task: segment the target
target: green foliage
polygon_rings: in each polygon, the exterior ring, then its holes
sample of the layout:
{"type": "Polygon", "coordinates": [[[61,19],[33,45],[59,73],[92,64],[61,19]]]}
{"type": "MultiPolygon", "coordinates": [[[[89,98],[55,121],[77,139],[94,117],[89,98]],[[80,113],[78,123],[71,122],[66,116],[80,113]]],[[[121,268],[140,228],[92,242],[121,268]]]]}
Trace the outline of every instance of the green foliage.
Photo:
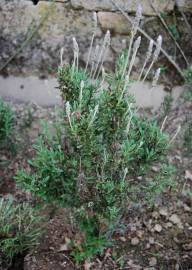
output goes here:
{"type": "Polygon", "coordinates": [[[185,101],[190,101],[191,103],[192,99],[192,88],[189,87],[189,89],[186,89],[183,95],[182,95],[185,101]]]}
{"type": "MultiPolygon", "coordinates": [[[[98,221],[96,216],[89,216],[87,212],[84,208],[85,207],[81,207],[81,208],[77,210],[75,214],[76,220],[77,221],[79,225],[79,229],[81,233],[85,237],[79,241],[74,241],[73,245],[74,249],[74,250],[71,254],[74,258],[77,263],[79,263],[87,259],[87,258],[91,258],[95,255],[99,253],[102,253],[105,248],[111,244],[105,235],[99,235],[98,226],[98,221]]],[[[91,204],[89,206],[91,209],[91,204]]]]}
{"type": "Polygon", "coordinates": [[[13,114],[9,105],[6,105],[3,101],[1,97],[0,100],[0,144],[4,142],[8,137],[11,134],[13,125],[13,114]]]}
{"type": "Polygon", "coordinates": [[[64,102],[64,108],[54,126],[55,132],[49,133],[49,127],[44,124],[44,130],[34,147],[37,156],[30,162],[32,173],[24,171],[18,172],[16,178],[19,185],[47,202],[52,202],[73,209],[75,219],[83,238],[80,244],[74,243],[75,249],[73,256],[79,262],[102,251],[108,243],[108,234],[116,228],[123,212],[127,200],[133,199],[129,192],[136,187],[140,197],[144,195],[142,187],[146,183],[145,175],[154,163],[162,160],[165,156],[168,148],[167,137],[158,127],[154,121],[142,118],[137,115],[133,97],[128,92],[128,85],[122,75],[122,66],[127,55],[123,54],[118,61],[115,74],[105,75],[106,87],[102,80],[92,81],[86,73],[68,65],[59,68],[58,73],[59,88],[64,102]],[[134,179],[143,174],[143,183],[139,183],[134,179]]]}
{"type": "Polygon", "coordinates": [[[178,41],[180,39],[180,35],[176,24],[172,24],[168,25],[168,27],[176,41],[178,41]]]}
{"type": "Polygon", "coordinates": [[[185,72],[185,80],[187,87],[186,91],[185,91],[183,96],[184,98],[184,100],[188,101],[192,101],[192,66],[190,66],[185,72]]]}
{"type": "Polygon", "coordinates": [[[186,125],[184,132],[184,143],[183,145],[185,150],[185,154],[188,156],[192,156],[192,121],[189,121],[186,125]]]}
{"type": "Polygon", "coordinates": [[[172,166],[168,164],[164,164],[158,172],[153,178],[149,178],[147,182],[143,187],[142,185],[143,192],[145,195],[145,199],[148,203],[152,204],[156,198],[157,197],[164,192],[165,189],[169,187],[170,188],[175,189],[176,185],[175,186],[175,182],[173,179],[173,175],[174,175],[176,171],[175,167],[172,166]]]}
{"type": "MultiPolygon", "coordinates": [[[[59,68],[59,70],[58,81],[60,86],[59,87],[63,100],[68,100],[72,99],[77,100],[79,97],[80,89],[80,85],[81,81],[85,81],[87,82],[86,87],[86,93],[88,96],[86,97],[87,101],[88,101],[94,89],[93,85],[89,83],[88,82],[88,77],[86,73],[81,70],[78,72],[73,72],[72,68],[68,65],[64,67],[66,68],[59,68]]],[[[85,96],[84,99],[85,101],[85,96]]]]}
{"type": "Polygon", "coordinates": [[[137,172],[137,176],[141,171],[145,172],[146,168],[149,168],[151,164],[155,161],[159,160],[166,152],[166,147],[167,137],[157,126],[156,122],[147,120],[148,119],[142,119],[135,117],[132,121],[133,125],[128,134],[127,138],[122,145],[124,158],[127,164],[127,166],[131,167],[132,173],[137,172]]]}
{"type": "Polygon", "coordinates": [[[77,263],[80,263],[88,258],[92,258],[93,256],[103,252],[107,245],[107,240],[103,237],[96,237],[88,235],[82,243],[78,245],[79,244],[75,244],[74,247],[75,249],[71,254],[74,258],[77,263]]]}
{"type": "MultiPolygon", "coordinates": [[[[36,158],[29,162],[32,167],[36,173],[32,175],[28,175],[25,171],[19,171],[16,178],[18,180],[18,184],[25,189],[38,196],[44,200],[48,203],[52,203],[51,202],[60,204],[63,206],[72,206],[76,201],[72,198],[75,191],[74,180],[74,172],[72,172],[72,163],[69,171],[65,171],[65,168],[67,160],[65,158],[65,154],[63,150],[56,140],[55,142],[53,137],[51,143],[45,135],[42,135],[38,140],[34,148],[36,151],[36,158]]],[[[73,170],[75,170],[75,166],[73,166],[73,170]]]]}
{"type": "Polygon", "coordinates": [[[19,204],[15,204],[12,200],[8,200],[0,199],[0,254],[5,262],[10,262],[13,258],[13,257],[24,252],[33,247],[38,243],[38,239],[41,234],[42,230],[39,225],[40,219],[38,215],[35,211],[29,204],[25,203],[19,204]]]}
{"type": "Polygon", "coordinates": [[[186,70],[185,74],[186,82],[190,85],[192,85],[192,66],[191,66],[186,70]]]}
{"type": "Polygon", "coordinates": [[[164,65],[160,65],[161,73],[162,74],[167,72],[168,71],[168,67],[164,65]]]}
{"type": "Polygon", "coordinates": [[[160,16],[164,19],[167,18],[168,15],[166,15],[168,14],[164,12],[160,12],[160,16]]]}

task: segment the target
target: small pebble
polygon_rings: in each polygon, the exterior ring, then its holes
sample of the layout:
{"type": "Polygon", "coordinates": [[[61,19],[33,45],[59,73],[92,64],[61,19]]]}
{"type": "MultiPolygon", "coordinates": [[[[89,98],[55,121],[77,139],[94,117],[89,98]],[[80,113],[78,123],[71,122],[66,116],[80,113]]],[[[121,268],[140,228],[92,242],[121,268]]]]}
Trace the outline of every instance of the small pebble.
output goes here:
{"type": "Polygon", "coordinates": [[[139,244],[139,239],[136,237],[135,237],[131,239],[131,243],[134,247],[135,246],[139,244]]]}
{"type": "Polygon", "coordinates": [[[153,258],[150,258],[149,262],[149,266],[155,266],[157,263],[157,259],[155,257],[151,257],[153,258]]]}
{"type": "Polygon", "coordinates": [[[154,228],[154,232],[155,231],[159,233],[162,231],[162,226],[160,224],[156,224],[154,228]]]}

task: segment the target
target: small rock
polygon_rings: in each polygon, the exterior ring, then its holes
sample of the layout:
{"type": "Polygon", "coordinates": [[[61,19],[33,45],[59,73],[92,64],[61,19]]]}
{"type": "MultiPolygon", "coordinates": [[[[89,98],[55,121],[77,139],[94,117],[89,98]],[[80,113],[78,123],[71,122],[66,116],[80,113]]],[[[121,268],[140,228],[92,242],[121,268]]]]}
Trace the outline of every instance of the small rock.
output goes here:
{"type": "Polygon", "coordinates": [[[151,257],[153,258],[150,258],[149,262],[149,266],[155,266],[157,263],[157,259],[155,257],[151,257]]]}
{"type": "Polygon", "coordinates": [[[139,244],[139,239],[136,237],[135,237],[131,239],[131,243],[134,247],[135,246],[139,244]]]}
{"type": "Polygon", "coordinates": [[[177,216],[179,215],[173,214],[169,219],[172,223],[176,225],[180,228],[183,228],[180,218],[177,216]]]}
{"type": "Polygon", "coordinates": [[[191,212],[191,209],[188,205],[184,204],[183,203],[183,207],[186,212],[191,212]]]}
{"type": "Polygon", "coordinates": [[[84,266],[84,270],[90,270],[93,264],[94,266],[94,263],[92,263],[88,262],[90,261],[85,261],[84,266]]]}
{"type": "Polygon", "coordinates": [[[186,170],[185,173],[185,179],[187,180],[191,180],[192,182],[192,173],[188,170],[186,170]]]}
{"type": "Polygon", "coordinates": [[[188,251],[192,250],[192,242],[191,242],[188,244],[183,245],[183,249],[187,251],[188,251]]]}
{"type": "Polygon", "coordinates": [[[131,232],[133,232],[137,231],[137,228],[135,226],[131,226],[131,232]]]}
{"type": "Polygon", "coordinates": [[[4,155],[1,156],[1,161],[5,161],[9,159],[4,155]]]}
{"type": "Polygon", "coordinates": [[[175,158],[177,160],[181,163],[182,163],[182,159],[180,155],[176,155],[175,158]]]}
{"type": "Polygon", "coordinates": [[[159,233],[162,231],[162,226],[160,224],[156,224],[154,228],[154,232],[155,231],[159,233]]]}
{"type": "Polygon", "coordinates": [[[61,244],[60,247],[59,251],[69,251],[70,249],[71,240],[67,237],[65,237],[65,244],[61,244]]]}
{"type": "Polygon", "coordinates": [[[59,251],[68,251],[68,249],[69,249],[67,244],[63,244],[61,245],[60,246],[59,251]]]}
{"type": "Polygon", "coordinates": [[[172,239],[176,242],[175,243],[179,244],[180,242],[181,241],[177,238],[175,237],[172,239]]]}
{"type": "Polygon", "coordinates": [[[149,242],[150,244],[154,244],[155,242],[154,238],[153,237],[149,237],[149,242]]]}
{"type": "Polygon", "coordinates": [[[139,230],[137,232],[137,236],[140,238],[142,238],[144,233],[143,231],[139,230]]]}
{"type": "Polygon", "coordinates": [[[151,246],[148,242],[146,245],[146,249],[149,249],[151,246]]]}
{"type": "Polygon", "coordinates": [[[153,166],[152,169],[154,172],[158,172],[159,170],[160,169],[156,166],[153,166]]]}
{"type": "Polygon", "coordinates": [[[159,211],[160,215],[166,217],[168,216],[168,212],[166,208],[161,208],[159,211]]]}
{"type": "Polygon", "coordinates": [[[157,219],[159,215],[158,212],[154,211],[152,214],[152,217],[157,219]]]}
{"type": "Polygon", "coordinates": [[[139,265],[137,265],[132,261],[134,260],[130,260],[127,262],[128,266],[132,267],[129,269],[140,270],[143,268],[139,265]]]}
{"type": "Polygon", "coordinates": [[[173,226],[171,222],[167,222],[166,225],[167,228],[171,228],[173,226]]]}
{"type": "Polygon", "coordinates": [[[126,242],[126,238],[124,237],[120,237],[119,239],[121,240],[119,241],[126,242]]]}

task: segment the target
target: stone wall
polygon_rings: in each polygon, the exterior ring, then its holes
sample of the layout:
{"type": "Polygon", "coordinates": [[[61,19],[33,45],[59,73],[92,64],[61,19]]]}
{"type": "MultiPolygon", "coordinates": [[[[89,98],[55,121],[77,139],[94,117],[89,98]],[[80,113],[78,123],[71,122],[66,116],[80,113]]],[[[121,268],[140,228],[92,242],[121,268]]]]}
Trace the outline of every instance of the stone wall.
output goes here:
{"type": "MultiPolygon", "coordinates": [[[[35,6],[31,0],[0,0],[0,67],[2,67],[9,57],[16,53],[20,47],[25,45],[25,41],[30,35],[38,24],[40,24],[42,17],[49,13],[49,14],[42,24],[41,28],[34,34],[33,38],[28,41],[28,43],[21,52],[16,55],[13,60],[3,71],[7,73],[44,74],[55,72],[59,61],[59,52],[61,47],[64,47],[64,56],[66,63],[72,59],[72,37],[75,36],[79,44],[81,53],[80,62],[82,65],[85,63],[91,37],[92,25],[92,11],[96,10],[99,24],[96,39],[97,43],[107,29],[111,30],[112,36],[111,48],[108,53],[106,66],[110,67],[117,53],[124,48],[129,37],[131,26],[129,22],[120,14],[115,6],[111,4],[111,0],[56,0],[53,5],[48,1],[40,1],[35,6]]],[[[117,0],[116,3],[132,16],[135,12],[139,0],[117,0]]],[[[174,8],[175,0],[157,0],[153,2],[159,12],[171,12],[174,8]]],[[[150,0],[140,0],[143,8],[143,23],[149,19],[149,16],[156,16],[150,5],[150,0]]],[[[177,0],[180,9],[188,12],[192,12],[192,0],[177,0]]]]}

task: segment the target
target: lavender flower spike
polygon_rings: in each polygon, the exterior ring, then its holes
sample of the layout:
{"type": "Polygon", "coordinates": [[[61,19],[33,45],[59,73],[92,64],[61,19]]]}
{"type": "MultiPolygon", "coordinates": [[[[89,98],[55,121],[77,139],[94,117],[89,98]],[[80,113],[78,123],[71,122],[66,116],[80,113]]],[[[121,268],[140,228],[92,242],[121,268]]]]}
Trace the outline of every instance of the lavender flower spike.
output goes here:
{"type": "Polygon", "coordinates": [[[64,48],[62,47],[60,51],[60,66],[63,67],[63,60],[64,48]]]}
{"type": "Polygon", "coordinates": [[[155,41],[151,40],[150,41],[146,55],[146,57],[142,68],[139,76],[138,81],[140,81],[142,77],[144,70],[152,55],[153,48],[154,44],[154,42],[155,41]]]}
{"type": "Polygon", "coordinates": [[[155,87],[156,86],[160,76],[161,70],[159,67],[156,71],[154,78],[153,77],[152,87],[155,87]]]}
{"type": "Polygon", "coordinates": [[[75,64],[78,71],[79,61],[79,47],[75,37],[73,37],[73,43],[74,57],[74,61],[73,66],[75,69],[75,64]]]}
{"type": "Polygon", "coordinates": [[[93,33],[90,46],[88,54],[87,62],[86,64],[85,71],[86,73],[89,64],[90,58],[92,52],[93,44],[97,28],[97,14],[95,11],[93,14],[93,23],[94,21],[93,28],[93,33]]]}
{"type": "Polygon", "coordinates": [[[73,129],[71,121],[71,110],[70,103],[68,102],[66,102],[66,112],[70,126],[72,131],[73,131],[73,129]]]}
{"type": "Polygon", "coordinates": [[[161,50],[162,44],[162,37],[160,34],[157,39],[157,43],[156,50],[154,52],[154,61],[157,61],[159,55],[161,50]]]}
{"type": "Polygon", "coordinates": [[[153,66],[153,65],[157,60],[161,51],[162,43],[162,37],[160,34],[157,39],[157,43],[156,48],[153,55],[153,59],[144,77],[142,81],[144,82],[148,75],[150,71],[153,66]]]}
{"type": "Polygon", "coordinates": [[[141,43],[141,36],[139,36],[136,40],[134,44],[133,51],[133,53],[129,67],[128,74],[127,73],[128,77],[128,81],[129,80],[130,74],[132,70],[135,60],[137,53],[141,43]]]}
{"type": "Polygon", "coordinates": [[[139,4],[137,7],[135,20],[134,21],[132,30],[133,32],[133,36],[135,36],[137,32],[139,26],[142,16],[142,6],[139,4]]]}

